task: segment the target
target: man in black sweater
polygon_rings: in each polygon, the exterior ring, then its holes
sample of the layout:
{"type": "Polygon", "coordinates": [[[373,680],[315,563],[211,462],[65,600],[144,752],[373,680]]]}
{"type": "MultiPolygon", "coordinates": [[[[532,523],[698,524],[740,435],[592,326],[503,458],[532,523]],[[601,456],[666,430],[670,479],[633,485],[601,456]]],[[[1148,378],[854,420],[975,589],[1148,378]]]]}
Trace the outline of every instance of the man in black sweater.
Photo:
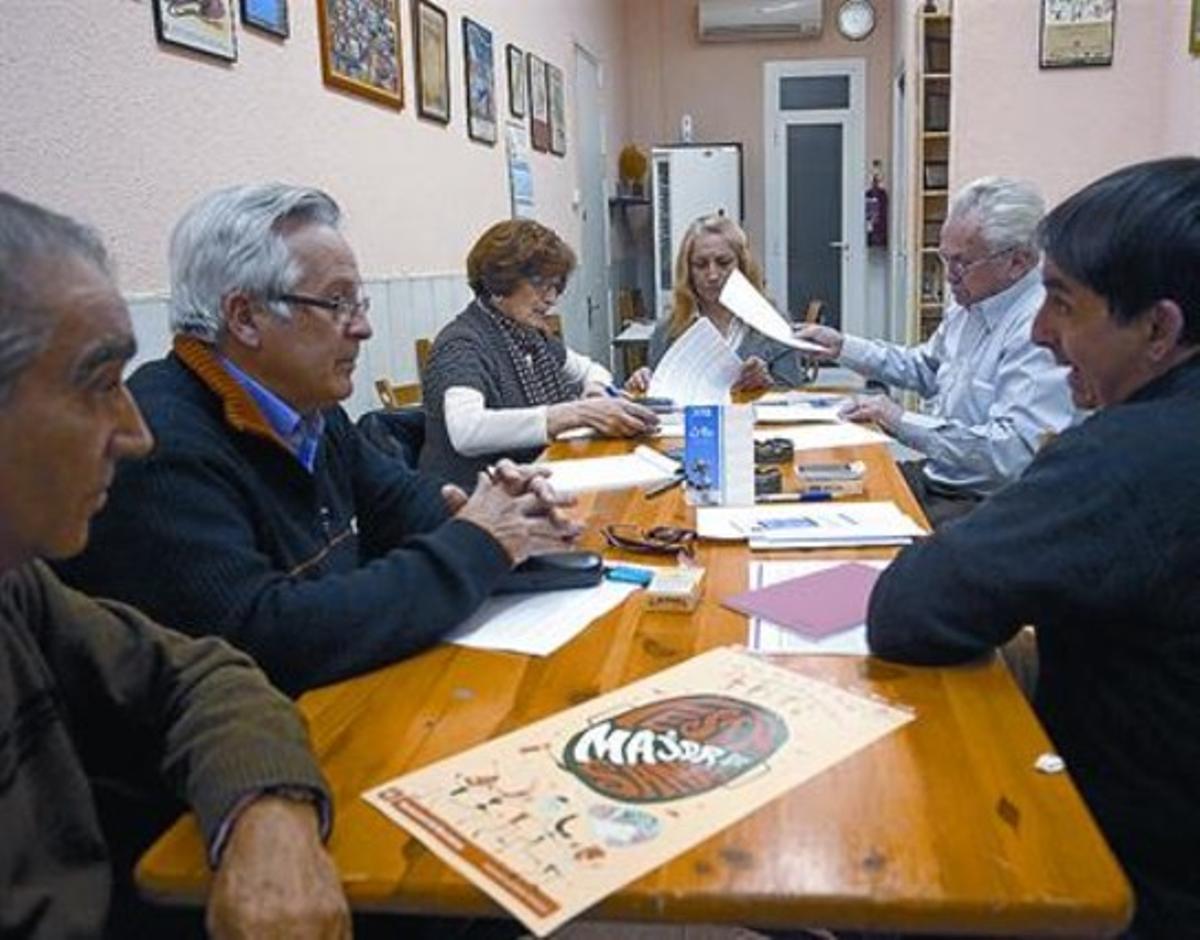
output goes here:
{"type": "Polygon", "coordinates": [[[1128,167],[1095,182],[1057,207],[1043,223],[1045,302],[1033,324],[1033,338],[1070,368],[1068,380],[1075,403],[1097,413],[1044,448],[1020,480],[999,492],[973,514],[902,552],[880,579],[871,598],[868,628],[872,651],[885,658],[920,664],[960,663],[1003,643],[1025,623],[1036,624],[1040,665],[1035,707],[1136,889],[1137,909],[1130,937],[1200,937],[1200,815],[1196,803],[1200,787],[1200,158],[1176,158],[1128,167]]]}
{"type": "Polygon", "coordinates": [[[507,571],[530,554],[563,548],[577,532],[544,478],[506,462],[479,480],[472,496],[415,473],[365,440],[337,403],[349,396],[360,344],[372,335],[355,256],[337,229],[339,208],[318,190],[274,184],[224,189],[197,202],[177,225],[171,241],[173,352],[137,371],[129,385],[158,443],[149,460],[119,470],[107,509],[97,517],[89,551],[59,569],[65,580],[83,589],[134,604],[158,620],[187,632],[215,631],[252,655],[278,686],[293,694],[393,662],[431,644],[473,612],[507,571]]]}
{"type": "MultiPolygon", "coordinates": [[[[193,806],[217,871],[208,902],[208,925],[213,937],[347,937],[350,922],[335,868],[320,842],[330,826],[330,798],[295,711],[244,655],[217,639],[195,640],[162,628],[126,606],[92,600],[64,586],[37,558],[62,558],[79,550],[87,540],[89,519],[104,502],[116,461],[145,454],[151,438],[120,377],[135,348],[128,312],[109,275],[105,251],[94,234],[70,220],[0,192],[0,936],[9,938],[164,936],[142,909],[133,922],[109,920],[114,867],[118,885],[129,883],[130,833],[111,826],[106,839],[98,780],[126,787],[157,786],[193,806]]],[[[130,913],[127,892],[118,894],[120,910],[130,913]]]]}

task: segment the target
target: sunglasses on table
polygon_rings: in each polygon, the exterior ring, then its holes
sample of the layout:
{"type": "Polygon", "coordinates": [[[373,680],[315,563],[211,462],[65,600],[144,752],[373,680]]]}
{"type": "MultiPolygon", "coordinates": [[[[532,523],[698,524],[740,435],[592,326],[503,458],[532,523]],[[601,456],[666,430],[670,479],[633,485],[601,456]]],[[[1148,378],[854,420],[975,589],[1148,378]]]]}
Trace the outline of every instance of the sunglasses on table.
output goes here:
{"type": "Polygon", "coordinates": [[[622,523],[613,523],[605,526],[603,530],[604,537],[610,546],[635,553],[652,554],[675,555],[681,552],[691,558],[694,553],[694,543],[697,537],[696,531],[688,528],[669,526],[657,526],[647,529],[634,524],[622,523]]]}

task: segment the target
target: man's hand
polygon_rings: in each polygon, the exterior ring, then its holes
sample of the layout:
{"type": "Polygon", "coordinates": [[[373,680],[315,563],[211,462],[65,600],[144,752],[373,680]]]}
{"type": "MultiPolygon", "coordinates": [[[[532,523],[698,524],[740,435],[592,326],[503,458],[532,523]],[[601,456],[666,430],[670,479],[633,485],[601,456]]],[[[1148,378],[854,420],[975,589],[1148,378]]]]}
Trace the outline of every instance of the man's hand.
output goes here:
{"type": "Polygon", "coordinates": [[[449,505],[463,497],[456,517],[482,528],[498,541],[515,565],[535,554],[565,550],[580,533],[581,527],[564,513],[563,509],[574,504],[575,498],[555,493],[542,468],[519,467],[510,461],[501,461],[490,474],[480,473],[474,491],[468,499],[457,487],[443,487],[443,495],[449,505]]]}
{"type": "Polygon", "coordinates": [[[849,420],[859,422],[873,422],[885,430],[894,431],[899,427],[904,413],[903,408],[885,395],[871,395],[869,396],[857,396],[839,412],[840,416],[849,420]]]}
{"type": "Polygon", "coordinates": [[[760,357],[752,356],[742,362],[741,369],[731,391],[756,391],[771,387],[772,381],[768,366],[760,357]]]}
{"type": "Polygon", "coordinates": [[[577,427],[589,427],[608,437],[627,437],[651,433],[659,427],[659,417],[650,409],[624,398],[605,397],[584,399],[552,405],[547,410],[547,430],[550,437],[577,427]]]}
{"type": "Polygon", "coordinates": [[[843,344],[843,336],[839,331],[831,327],[815,324],[807,324],[802,326],[795,332],[795,336],[799,339],[811,342],[823,348],[824,352],[806,351],[806,354],[819,361],[826,362],[835,360],[841,355],[843,344]]]}
{"type": "Polygon", "coordinates": [[[647,366],[642,366],[635,371],[626,381],[624,387],[625,391],[634,395],[642,395],[647,394],[653,374],[651,369],[647,366]]]}
{"type": "Polygon", "coordinates": [[[207,907],[207,929],[213,940],[283,940],[293,938],[331,940],[351,937],[351,920],[336,868],[320,840],[317,813],[312,805],[268,795],[254,801],[237,817],[218,867],[207,907]]]}

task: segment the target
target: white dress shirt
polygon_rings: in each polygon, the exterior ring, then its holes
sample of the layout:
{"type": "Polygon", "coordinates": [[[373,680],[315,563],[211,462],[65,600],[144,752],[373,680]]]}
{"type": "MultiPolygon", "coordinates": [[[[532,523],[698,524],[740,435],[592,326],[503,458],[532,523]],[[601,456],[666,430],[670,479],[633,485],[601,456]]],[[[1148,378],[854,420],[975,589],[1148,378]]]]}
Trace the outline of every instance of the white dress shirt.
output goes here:
{"type": "MultiPolygon", "coordinates": [[[[473,457],[504,450],[514,450],[545,445],[548,441],[547,405],[513,408],[487,408],[483,393],[471,386],[454,386],[447,389],[442,400],[447,434],[454,449],[464,456],[473,457]]],[[[613,376],[607,369],[585,356],[568,349],[561,376],[567,384],[610,384],[613,376]]]]}
{"type": "Polygon", "coordinates": [[[1065,367],[1056,366],[1052,354],[1031,342],[1031,324],[1045,296],[1037,266],[1012,286],[967,308],[951,303],[933,337],[916,348],[845,335],[840,362],[865,376],[919,393],[926,402],[923,413],[905,411],[899,423],[886,429],[901,442],[929,456],[925,474],[935,485],[987,495],[1020,475],[1045,440],[1072,424],[1079,416],[1071,401],[1065,367]]]}

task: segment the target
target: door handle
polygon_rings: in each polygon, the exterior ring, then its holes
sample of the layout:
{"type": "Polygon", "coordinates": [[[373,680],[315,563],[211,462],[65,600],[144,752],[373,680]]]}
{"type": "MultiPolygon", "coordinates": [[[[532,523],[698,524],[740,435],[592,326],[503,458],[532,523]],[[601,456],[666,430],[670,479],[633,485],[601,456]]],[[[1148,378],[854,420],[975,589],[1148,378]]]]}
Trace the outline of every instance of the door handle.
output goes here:
{"type": "Polygon", "coordinates": [[[849,243],[842,241],[832,241],[828,243],[828,247],[834,248],[845,249],[849,247],[849,243]]]}

